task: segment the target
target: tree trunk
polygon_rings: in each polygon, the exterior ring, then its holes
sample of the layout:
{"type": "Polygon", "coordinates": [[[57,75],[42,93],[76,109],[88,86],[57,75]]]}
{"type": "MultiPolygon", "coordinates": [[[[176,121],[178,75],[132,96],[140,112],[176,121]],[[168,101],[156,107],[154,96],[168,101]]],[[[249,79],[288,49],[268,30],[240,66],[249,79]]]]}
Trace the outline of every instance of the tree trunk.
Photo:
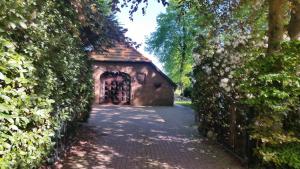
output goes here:
{"type": "Polygon", "coordinates": [[[228,109],[230,116],[230,128],[229,126],[230,132],[230,139],[229,141],[231,146],[235,151],[236,143],[236,139],[237,133],[236,129],[237,125],[237,114],[235,106],[230,104],[229,107],[229,111],[228,109]]]}
{"type": "Polygon", "coordinates": [[[268,48],[267,53],[270,54],[271,54],[280,50],[280,43],[283,39],[284,31],[285,31],[284,26],[284,21],[285,9],[287,1],[285,0],[269,0],[269,14],[268,18],[269,26],[268,38],[269,36],[268,44],[268,48]]]}
{"type": "Polygon", "coordinates": [[[183,15],[180,21],[181,23],[182,21],[182,35],[180,44],[181,48],[181,58],[179,71],[180,73],[180,88],[182,96],[183,94],[183,81],[182,79],[184,75],[183,75],[186,62],[187,57],[186,59],[187,44],[186,40],[187,36],[187,31],[185,23],[185,19],[184,18],[185,16],[183,15]]]}
{"type": "Polygon", "coordinates": [[[292,0],[291,3],[292,4],[291,11],[291,18],[288,25],[288,34],[292,41],[293,40],[300,40],[300,1],[298,0],[292,0]]]}
{"type": "Polygon", "coordinates": [[[180,73],[180,89],[182,95],[183,93],[183,79],[182,79],[184,75],[183,72],[184,74],[184,69],[186,61],[186,46],[187,46],[186,44],[185,37],[181,38],[183,39],[181,49],[182,50],[181,53],[181,58],[179,71],[180,73]]]}

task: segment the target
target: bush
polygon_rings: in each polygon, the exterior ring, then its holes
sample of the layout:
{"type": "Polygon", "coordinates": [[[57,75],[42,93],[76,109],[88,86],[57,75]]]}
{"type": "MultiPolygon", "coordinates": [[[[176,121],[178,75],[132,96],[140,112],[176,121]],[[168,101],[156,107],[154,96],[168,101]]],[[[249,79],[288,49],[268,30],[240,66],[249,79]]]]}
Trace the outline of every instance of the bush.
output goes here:
{"type": "Polygon", "coordinates": [[[66,1],[51,0],[47,1],[38,0],[20,1],[9,0],[0,2],[0,106],[0,168],[35,168],[45,161],[53,150],[56,140],[62,137],[61,129],[68,123],[84,120],[88,115],[89,110],[92,97],[92,71],[90,62],[87,55],[83,52],[82,47],[76,13],[70,3],[66,1]]]}
{"type": "Polygon", "coordinates": [[[34,92],[34,88],[36,85],[37,79],[34,75],[36,70],[30,61],[27,61],[25,57],[17,53],[16,52],[12,43],[0,37],[0,66],[0,120],[1,124],[0,137],[0,164],[1,168],[19,167],[21,168],[38,165],[42,159],[49,151],[53,145],[50,138],[54,136],[53,124],[51,123],[53,120],[50,115],[52,109],[50,104],[54,102],[42,95],[39,95],[34,92]]]}
{"type": "Polygon", "coordinates": [[[192,87],[186,87],[183,92],[183,96],[189,98],[191,98],[192,92],[192,87]]]}
{"type": "Polygon", "coordinates": [[[298,41],[283,43],[281,52],[276,54],[266,56],[262,55],[248,62],[242,73],[244,77],[240,87],[247,96],[242,101],[254,109],[254,118],[249,127],[251,128],[251,138],[258,142],[258,147],[256,147],[257,155],[261,158],[264,163],[273,164],[278,168],[300,168],[300,155],[299,151],[300,143],[300,122],[300,116],[299,112],[300,104],[300,66],[300,42],[298,41]]]}
{"type": "Polygon", "coordinates": [[[250,57],[245,57],[243,64],[233,64],[238,67],[230,73],[222,70],[227,68],[220,63],[214,63],[220,60],[228,60],[225,65],[231,69],[230,60],[231,55],[227,56],[223,54],[215,54],[210,57],[206,57],[202,58],[201,63],[195,67],[194,72],[195,81],[192,97],[193,102],[199,114],[200,129],[203,133],[224,143],[233,147],[235,152],[243,156],[247,155],[252,158],[252,154],[246,154],[252,150],[241,150],[245,147],[254,148],[254,154],[260,161],[263,167],[276,168],[287,168],[296,169],[300,168],[300,156],[299,152],[300,142],[300,58],[300,41],[282,43],[282,51],[272,55],[265,55],[257,49],[257,54],[250,57]],[[247,145],[243,145],[245,139],[252,144],[247,145]]]}

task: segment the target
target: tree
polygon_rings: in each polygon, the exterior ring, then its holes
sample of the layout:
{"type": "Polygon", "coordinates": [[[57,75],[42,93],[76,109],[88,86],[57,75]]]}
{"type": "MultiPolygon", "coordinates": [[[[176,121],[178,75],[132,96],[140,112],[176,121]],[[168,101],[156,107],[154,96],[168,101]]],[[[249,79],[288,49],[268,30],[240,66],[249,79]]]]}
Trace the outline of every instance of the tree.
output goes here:
{"type": "Polygon", "coordinates": [[[158,25],[156,31],[152,33],[146,42],[147,46],[146,50],[150,52],[155,54],[164,65],[164,68],[173,80],[179,84],[179,88],[183,93],[183,88],[187,87],[191,84],[189,76],[191,72],[193,63],[192,50],[195,45],[193,38],[194,38],[196,31],[194,24],[195,16],[188,12],[187,6],[183,6],[178,9],[174,4],[170,3],[170,6],[167,7],[166,13],[162,13],[157,17],[157,21],[158,25]]]}
{"type": "MultiPolygon", "coordinates": [[[[154,2],[147,0],[120,0],[110,0],[111,8],[112,6],[112,11],[116,12],[120,12],[121,10],[121,8],[130,6],[129,15],[129,17],[132,21],[133,19],[133,14],[138,11],[140,6],[142,6],[141,8],[142,14],[145,14],[146,12],[147,7],[149,2],[152,3],[154,2]]],[[[163,6],[167,6],[169,4],[167,0],[157,0],[157,3],[161,3],[163,6]]]]}

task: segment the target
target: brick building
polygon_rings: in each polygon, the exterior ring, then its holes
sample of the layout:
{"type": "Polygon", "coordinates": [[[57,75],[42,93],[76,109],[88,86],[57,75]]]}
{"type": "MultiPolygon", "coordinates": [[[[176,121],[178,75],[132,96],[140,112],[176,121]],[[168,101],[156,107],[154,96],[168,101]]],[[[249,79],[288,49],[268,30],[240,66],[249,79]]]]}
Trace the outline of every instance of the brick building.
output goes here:
{"type": "Polygon", "coordinates": [[[136,106],[153,105],[168,106],[173,105],[174,99],[174,91],[177,85],[154,65],[149,59],[145,57],[134,48],[120,43],[110,48],[103,53],[99,53],[91,52],[90,55],[93,61],[93,72],[95,97],[94,102],[97,104],[128,104],[136,106]]]}

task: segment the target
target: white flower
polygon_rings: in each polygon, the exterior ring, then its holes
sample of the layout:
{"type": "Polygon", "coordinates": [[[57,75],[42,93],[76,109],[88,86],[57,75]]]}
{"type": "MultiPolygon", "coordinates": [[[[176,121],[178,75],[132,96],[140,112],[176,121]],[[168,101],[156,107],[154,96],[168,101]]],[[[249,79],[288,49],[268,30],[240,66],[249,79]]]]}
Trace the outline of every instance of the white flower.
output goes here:
{"type": "Polygon", "coordinates": [[[223,88],[227,87],[227,84],[221,82],[219,85],[219,87],[223,88]]]}
{"type": "Polygon", "coordinates": [[[247,98],[253,98],[255,96],[252,94],[247,94],[247,96],[246,94],[247,98]]]}
{"type": "Polygon", "coordinates": [[[229,81],[229,79],[227,78],[223,78],[222,80],[221,78],[221,83],[226,83],[226,85],[229,81]]]}
{"type": "Polygon", "coordinates": [[[224,88],[226,92],[229,92],[231,90],[230,86],[227,86],[224,88]]]}
{"type": "Polygon", "coordinates": [[[227,91],[231,89],[230,88],[228,85],[229,79],[228,78],[225,78],[221,79],[221,81],[219,85],[219,86],[223,88],[227,91]]]}
{"type": "Polygon", "coordinates": [[[225,72],[229,72],[230,70],[229,66],[228,68],[227,66],[225,69],[225,72]]]}
{"type": "Polygon", "coordinates": [[[222,69],[220,72],[221,77],[222,76],[224,76],[224,71],[222,69]]]}
{"type": "Polygon", "coordinates": [[[217,67],[219,64],[220,63],[214,62],[213,61],[213,65],[217,67]]]}
{"type": "Polygon", "coordinates": [[[204,71],[209,75],[210,75],[212,70],[211,67],[207,66],[203,66],[202,69],[204,71]]]}
{"type": "Polygon", "coordinates": [[[224,51],[222,50],[224,49],[221,48],[217,49],[216,53],[219,54],[220,54],[224,51]]]}
{"type": "MultiPolygon", "coordinates": [[[[197,65],[201,64],[201,58],[199,57],[195,57],[194,60],[196,64],[197,65]]],[[[200,56],[200,55],[199,54],[199,56],[200,56]]]]}
{"type": "Polygon", "coordinates": [[[236,48],[239,44],[239,42],[237,41],[235,41],[232,43],[234,48],[236,48]]]}
{"type": "Polygon", "coordinates": [[[211,70],[213,70],[209,67],[207,67],[206,70],[205,70],[208,75],[210,75],[211,74],[211,70]]]}
{"type": "Polygon", "coordinates": [[[200,58],[200,54],[196,53],[193,53],[193,56],[195,59],[198,58],[196,59],[200,58]]]}

